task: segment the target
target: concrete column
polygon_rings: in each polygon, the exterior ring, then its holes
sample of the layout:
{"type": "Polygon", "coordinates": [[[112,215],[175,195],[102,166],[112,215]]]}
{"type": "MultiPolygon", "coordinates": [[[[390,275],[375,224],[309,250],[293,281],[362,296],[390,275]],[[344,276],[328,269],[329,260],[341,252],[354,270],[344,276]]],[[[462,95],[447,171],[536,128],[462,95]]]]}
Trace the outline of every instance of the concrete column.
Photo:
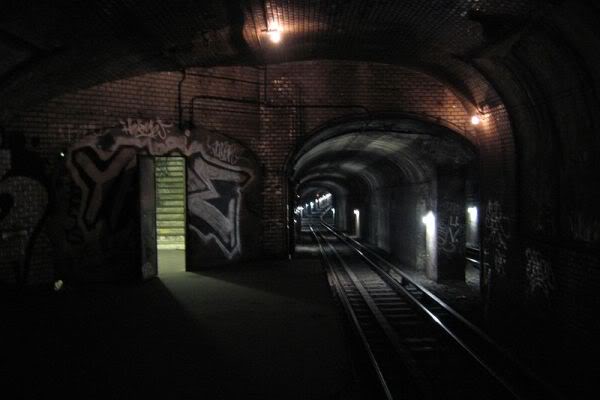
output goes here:
{"type": "Polygon", "coordinates": [[[438,195],[436,220],[437,236],[437,280],[454,279],[464,280],[465,260],[464,256],[466,241],[466,217],[465,179],[463,171],[459,169],[455,170],[445,167],[438,169],[438,195]]]}

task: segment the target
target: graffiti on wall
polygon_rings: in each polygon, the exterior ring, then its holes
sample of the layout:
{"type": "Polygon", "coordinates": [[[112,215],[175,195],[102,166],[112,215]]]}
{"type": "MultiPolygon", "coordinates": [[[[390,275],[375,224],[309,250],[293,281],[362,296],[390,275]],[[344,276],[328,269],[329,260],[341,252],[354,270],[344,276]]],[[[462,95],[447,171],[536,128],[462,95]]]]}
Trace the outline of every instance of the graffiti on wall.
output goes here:
{"type": "Polygon", "coordinates": [[[508,244],[510,237],[508,231],[508,219],[504,213],[501,205],[499,201],[490,200],[487,205],[485,218],[486,238],[489,248],[484,250],[484,258],[487,267],[490,267],[492,271],[501,276],[506,276],[506,268],[508,244]]]}
{"type": "Polygon", "coordinates": [[[438,213],[440,217],[438,224],[438,249],[446,253],[454,253],[462,251],[461,243],[464,239],[464,217],[460,217],[460,213],[464,212],[458,204],[453,202],[441,202],[438,213]]]}
{"type": "Polygon", "coordinates": [[[40,235],[48,205],[48,192],[44,183],[45,179],[41,160],[38,155],[25,149],[25,139],[21,133],[13,133],[9,149],[0,150],[0,249],[3,256],[0,261],[2,279],[13,279],[18,284],[26,285],[31,261],[33,246],[40,235]],[[12,276],[7,278],[7,272],[12,276]]]}
{"type": "MultiPolygon", "coordinates": [[[[185,156],[187,160],[187,199],[188,229],[204,244],[214,244],[225,259],[232,259],[242,252],[241,224],[245,190],[255,177],[255,168],[252,160],[244,155],[244,148],[220,135],[187,130],[183,132],[171,130],[172,124],[166,123],[157,118],[152,120],[128,119],[120,121],[121,127],[103,136],[88,136],[70,149],[67,156],[67,166],[77,187],[72,193],[80,197],[71,203],[78,206],[77,227],[86,242],[99,236],[121,232],[131,226],[126,222],[135,209],[128,206],[129,199],[136,199],[130,193],[136,178],[137,154],[162,155],[173,153],[185,156]]],[[[78,238],[77,233],[71,232],[71,237],[78,238]]]]}
{"type": "Polygon", "coordinates": [[[215,141],[207,140],[207,148],[209,152],[213,157],[230,165],[236,165],[242,152],[242,148],[235,143],[230,143],[225,141],[213,140],[215,141]]]}
{"type": "Polygon", "coordinates": [[[103,152],[87,147],[73,151],[70,158],[70,163],[74,172],[73,177],[81,190],[80,214],[79,223],[85,234],[94,230],[99,222],[105,221],[112,230],[116,230],[123,210],[125,195],[131,187],[132,182],[135,178],[134,171],[136,164],[136,150],[130,147],[117,149],[109,156],[103,152]]]}
{"type": "Polygon", "coordinates": [[[253,177],[251,170],[241,170],[230,165],[207,160],[201,152],[193,156],[188,169],[188,213],[190,217],[190,227],[205,243],[213,241],[219,246],[226,258],[230,259],[241,252],[240,227],[240,208],[242,200],[242,193],[245,186],[253,177]]]}
{"type": "Polygon", "coordinates": [[[525,252],[526,264],[526,273],[528,281],[528,294],[533,295],[537,292],[542,293],[548,300],[551,292],[554,288],[554,279],[550,263],[547,259],[543,257],[540,251],[530,248],[526,248],[525,252]]]}
{"type": "Polygon", "coordinates": [[[125,120],[119,120],[124,134],[137,138],[142,137],[147,137],[153,139],[164,141],[170,133],[170,129],[174,125],[163,122],[160,118],[145,120],[128,118],[125,120]]]}

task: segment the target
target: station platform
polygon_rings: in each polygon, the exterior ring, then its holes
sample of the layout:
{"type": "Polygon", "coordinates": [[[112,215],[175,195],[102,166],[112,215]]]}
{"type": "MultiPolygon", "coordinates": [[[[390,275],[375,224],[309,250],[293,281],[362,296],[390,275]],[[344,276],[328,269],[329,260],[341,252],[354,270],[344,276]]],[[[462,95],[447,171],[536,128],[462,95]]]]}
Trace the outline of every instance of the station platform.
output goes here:
{"type": "Polygon", "coordinates": [[[9,305],[2,323],[6,349],[4,378],[17,392],[16,398],[61,397],[82,397],[135,398],[149,394],[154,397],[216,399],[357,399],[354,375],[341,315],[335,304],[318,259],[297,259],[292,261],[272,261],[241,264],[201,273],[184,272],[178,266],[161,270],[158,278],[139,284],[102,284],[24,296],[9,305]]]}

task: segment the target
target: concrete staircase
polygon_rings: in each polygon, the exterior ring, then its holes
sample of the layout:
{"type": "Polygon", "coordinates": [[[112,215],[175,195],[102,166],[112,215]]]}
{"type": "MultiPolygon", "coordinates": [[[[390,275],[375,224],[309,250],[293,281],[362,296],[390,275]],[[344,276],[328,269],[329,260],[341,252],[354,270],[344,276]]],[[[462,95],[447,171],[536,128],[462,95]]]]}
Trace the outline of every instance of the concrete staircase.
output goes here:
{"type": "Polygon", "coordinates": [[[157,157],[155,160],[155,165],[157,213],[157,247],[159,250],[164,249],[185,249],[185,160],[181,157],[157,157]]]}

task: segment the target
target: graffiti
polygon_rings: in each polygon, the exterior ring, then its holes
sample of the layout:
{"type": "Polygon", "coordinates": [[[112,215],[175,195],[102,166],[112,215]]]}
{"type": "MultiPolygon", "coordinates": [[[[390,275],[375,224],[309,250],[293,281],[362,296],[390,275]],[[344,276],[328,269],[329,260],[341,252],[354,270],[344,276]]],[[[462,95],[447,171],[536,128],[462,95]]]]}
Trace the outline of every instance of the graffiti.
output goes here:
{"type": "Polygon", "coordinates": [[[241,199],[241,192],[243,188],[251,179],[250,171],[242,171],[211,163],[198,155],[191,163],[188,180],[188,211],[191,215],[191,227],[205,243],[213,240],[219,247],[227,258],[231,259],[235,255],[241,253],[241,247],[239,223],[241,199]],[[196,218],[201,219],[201,224],[194,223],[196,218]]]}
{"type": "Polygon", "coordinates": [[[448,253],[453,253],[459,251],[459,243],[463,230],[463,226],[460,224],[458,216],[448,216],[447,218],[443,218],[439,223],[438,234],[438,247],[442,251],[448,253]]]}
{"type": "Polygon", "coordinates": [[[487,241],[492,250],[491,253],[485,253],[492,258],[492,264],[486,263],[489,266],[499,275],[504,276],[506,272],[507,253],[508,247],[507,243],[509,239],[508,228],[508,220],[503,212],[501,204],[497,201],[489,200],[486,210],[485,224],[487,236],[487,241]]]}
{"type": "Polygon", "coordinates": [[[525,252],[526,260],[526,271],[529,287],[529,294],[532,295],[537,291],[541,292],[547,298],[549,298],[551,292],[554,288],[554,279],[551,267],[550,262],[544,258],[540,252],[531,248],[527,248],[525,252]]]}
{"type": "MultiPolygon", "coordinates": [[[[169,128],[173,125],[164,123],[159,119],[142,124],[129,118],[126,122],[121,122],[123,129],[110,134],[111,138],[86,137],[68,152],[67,167],[78,189],[73,194],[80,193],[79,199],[71,203],[78,208],[78,228],[83,234],[85,241],[95,240],[101,232],[121,232],[129,226],[124,222],[131,219],[135,209],[123,204],[131,200],[131,192],[137,169],[137,154],[162,155],[176,153],[187,158],[187,197],[188,229],[204,244],[214,243],[221,255],[230,260],[240,255],[242,250],[241,225],[243,198],[246,188],[255,178],[254,169],[246,166],[253,163],[243,156],[244,148],[213,136],[193,137],[191,131],[170,133],[169,128]],[[107,146],[98,146],[99,139],[111,145],[107,146]]],[[[194,252],[204,251],[195,247],[194,252]]],[[[76,240],[79,235],[73,235],[76,240]]]]}
{"type": "Polygon", "coordinates": [[[569,216],[568,220],[569,222],[569,228],[573,239],[588,242],[596,242],[600,241],[600,222],[596,220],[591,220],[580,213],[578,214],[569,216]]]}
{"type": "Polygon", "coordinates": [[[238,163],[241,151],[240,147],[236,144],[229,143],[216,140],[212,143],[208,139],[207,146],[209,151],[212,156],[220,160],[229,164],[234,165],[238,163]]]}
{"type": "Polygon", "coordinates": [[[44,164],[39,155],[26,149],[26,140],[22,132],[14,132],[8,142],[9,150],[0,150],[0,252],[3,256],[0,261],[3,267],[0,271],[3,275],[7,272],[5,268],[12,264],[13,277],[18,285],[26,285],[28,278],[29,270],[33,256],[33,249],[40,236],[46,215],[48,203],[48,192],[46,186],[47,181],[44,172],[44,164]]]}
{"type": "Polygon", "coordinates": [[[84,148],[74,152],[71,158],[71,163],[75,171],[74,178],[82,190],[80,221],[85,232],[92,231],[99,219],[99,214],[103,211],[109,214],[107,219],[111,226],[115,226],[123,206],[123,195],[130,187],[132,179],[123,176],[123,171],[132,169],[136,164],[136,150],[132,148],[117,149],[108,160],[103,161],[96,152],[88,148],[84,148]],[[107,201],[112,201],[110,207],[106,207],[107,201]],[[114,194],[109,198],[108,193],[114,194]],[[120,187],[114,188],[115,185],[120,187]]]}
{"type": "Polygon", "coordinates": [[[139,119],[134,120],[128,117],[126,121],[121,120],[119,121],[122,127],[122,131],[127,135],[137,138],[146,137],[163,141],[165,140],[170,132],[170,128],[174,125],[165,123],[159,118],[155,120],[150,119],[146,121],[139,119]]]}

